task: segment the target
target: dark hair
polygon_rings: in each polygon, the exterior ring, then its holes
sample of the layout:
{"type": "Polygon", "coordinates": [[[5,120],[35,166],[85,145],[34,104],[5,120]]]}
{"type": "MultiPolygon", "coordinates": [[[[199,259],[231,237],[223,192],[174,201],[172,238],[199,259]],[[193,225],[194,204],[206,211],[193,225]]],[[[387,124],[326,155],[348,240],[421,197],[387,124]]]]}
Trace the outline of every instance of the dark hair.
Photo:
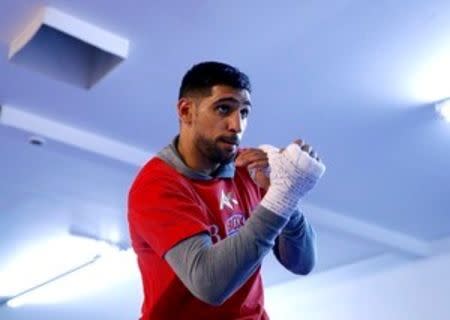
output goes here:
{"type": "Polygon", "coordinates": [[[207,96],[211,94],[211,88],[216,85],[226,85],[236,89],[251,91],[251,84],[248,76],[236,68],[227,64],[219,62],[210,61],[208,62],[204,62],[194,65],[184,76],[179,91],[179,99],[191,95],[198,95],[207,96]]]}

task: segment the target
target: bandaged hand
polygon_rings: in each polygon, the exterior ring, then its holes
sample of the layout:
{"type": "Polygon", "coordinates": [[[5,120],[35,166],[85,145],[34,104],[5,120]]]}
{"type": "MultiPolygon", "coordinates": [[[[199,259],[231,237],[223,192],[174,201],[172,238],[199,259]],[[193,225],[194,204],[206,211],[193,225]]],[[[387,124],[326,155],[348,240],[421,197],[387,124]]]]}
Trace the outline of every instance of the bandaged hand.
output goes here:
{"type": "Polygon", "coordinates": [[[258,147],[267,153],[269,161],[270,173],[270,187],[261,202],[261,205],[273,212],[282,216],[289,218],[291,214],[296,208],[300,199],[306,195],[313,188],[324,173],[326,168],[316,155],[308,150],[302,150],[303,147],[297,143],[292,143],[282,150],[269,145],[263,145],[258,147]]]}

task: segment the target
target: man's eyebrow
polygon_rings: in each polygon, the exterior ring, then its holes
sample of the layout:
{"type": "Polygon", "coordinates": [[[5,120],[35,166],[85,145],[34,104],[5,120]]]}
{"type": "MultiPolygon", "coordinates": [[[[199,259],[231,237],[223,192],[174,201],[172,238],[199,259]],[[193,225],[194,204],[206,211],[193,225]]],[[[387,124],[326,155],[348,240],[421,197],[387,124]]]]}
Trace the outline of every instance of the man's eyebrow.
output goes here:
{"type": "Polygon", "coordinates": [[[227,97],[219,99],[213,103],[215,104],[228,102],[230,103],[234,103],[238,104],[242,103],[247,106],[251,107],[252,106],[250,101],[246,99],[242,101],[236,98],[232,97],[227,97]]]}

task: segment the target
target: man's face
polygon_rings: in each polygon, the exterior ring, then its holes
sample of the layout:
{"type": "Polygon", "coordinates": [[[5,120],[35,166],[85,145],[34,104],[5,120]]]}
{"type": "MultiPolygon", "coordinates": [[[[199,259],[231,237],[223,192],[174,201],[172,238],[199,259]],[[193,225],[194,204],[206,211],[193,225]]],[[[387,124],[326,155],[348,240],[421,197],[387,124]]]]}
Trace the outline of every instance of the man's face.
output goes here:
{"type": "Polygon", "coordinates": [[[225,164],[231,162],[235,156],[242,137],[247,125],[247,118],[251,109],[250,96],[249,92],[246,90],[235,89],[228,86],[219,85],[212,87],[210,96],[199,99],[196,104],[192,120],[193,139],[194,147],[213,164],[225,164]]]}

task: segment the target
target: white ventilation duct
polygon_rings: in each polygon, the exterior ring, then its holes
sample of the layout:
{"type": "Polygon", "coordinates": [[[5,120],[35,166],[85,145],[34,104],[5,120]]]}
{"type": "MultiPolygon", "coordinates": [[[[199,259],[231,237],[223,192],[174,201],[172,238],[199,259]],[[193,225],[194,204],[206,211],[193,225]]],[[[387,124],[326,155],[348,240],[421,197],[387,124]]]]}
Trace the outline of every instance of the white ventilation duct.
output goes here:
{"type": "Polygon", "coordinates": [[[8,57],[13,62],[35,70],[58,80],[66,82],[79,87],[90,88],[120,63],[128,57],[129,41],[89,23],[50,7],[43,7],[37,12],[10,44],[8,57]]]}

